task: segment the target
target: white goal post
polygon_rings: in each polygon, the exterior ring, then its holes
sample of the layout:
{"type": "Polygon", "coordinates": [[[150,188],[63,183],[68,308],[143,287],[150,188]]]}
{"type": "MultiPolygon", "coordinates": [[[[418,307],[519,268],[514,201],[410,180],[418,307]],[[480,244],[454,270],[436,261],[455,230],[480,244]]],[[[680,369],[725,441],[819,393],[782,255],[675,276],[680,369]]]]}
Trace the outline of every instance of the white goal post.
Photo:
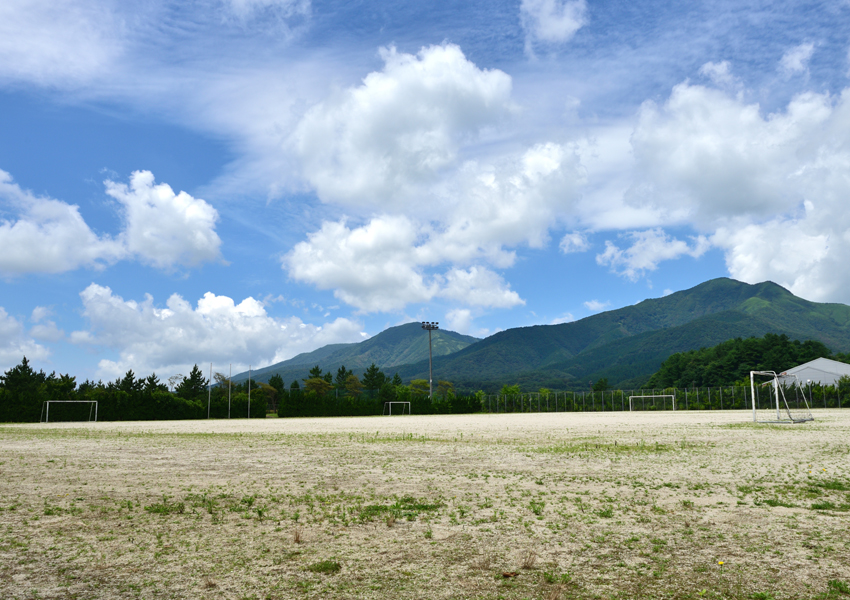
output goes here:
{"type": "Polygon", "coordinates": [[[802,423],[814,420],[806,396],[805,391],[796,375],[790,375],[785,372],[778,374],[772,371],[750,371],[753,422],[761,423],[802,423]],[[759,388],[771,387],[767,394],[759,394],[759,388]],[[756,385],[756,376],[770,379],[756,385]]]}
{"type": "Polygon", "coordinates": [[[88,422],[97,422],[98,401],[70,400],[54,400],[52,401],[43,401],[43,403],[40,422],[47,423],[49,422],[49,413],[51,404],[89,404],[88,422]]]}
{"type": "Polygon", "coordinates": [[[408,415],[412,414],[411,411],[411,402],[407,401],[388,401],[384,403],[383,415],[392,416],[392,405],[402,405],[400,414],[405,415],[405,407],[406,407],[408,415]]]}
{"type": "MultiPolygon", "coordinates": [[[[676,410],[675,399],[675,395],[669,394],[664,394],[662,395],[635,395],[629,396],[629,410],[632,411],[634,410],[633,405],[633,399],[641,399],[670,398],[672,401],[672,406],[674,411],[676,410]]],[[[662,405],[666,406],[666,402],[662,405]]]]}

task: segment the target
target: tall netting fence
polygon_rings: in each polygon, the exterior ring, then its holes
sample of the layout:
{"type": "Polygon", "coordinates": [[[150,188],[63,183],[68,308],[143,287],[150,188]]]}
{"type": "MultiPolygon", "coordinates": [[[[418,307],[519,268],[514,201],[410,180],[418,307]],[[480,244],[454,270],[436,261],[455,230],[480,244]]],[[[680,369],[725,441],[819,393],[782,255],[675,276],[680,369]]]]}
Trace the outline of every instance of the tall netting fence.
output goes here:
{"type": "MultiPolygon", "coordinates": [[[[695,387],[677,388],[564,392],[505,394],[494,394],[482,396],[482,411],[494,413],[548,412],[670,411],[715,410],[752,410],[752,395],[749,386],[695,387]]],[[[850,389],[843,389],[839,386],[824,386],[816,384],[802,386],[811,408],[850,408],[850,389]]],[[[757,408],[766,408],[770,401],[769,394],[757,394],[756,399],[757,408]]]]}

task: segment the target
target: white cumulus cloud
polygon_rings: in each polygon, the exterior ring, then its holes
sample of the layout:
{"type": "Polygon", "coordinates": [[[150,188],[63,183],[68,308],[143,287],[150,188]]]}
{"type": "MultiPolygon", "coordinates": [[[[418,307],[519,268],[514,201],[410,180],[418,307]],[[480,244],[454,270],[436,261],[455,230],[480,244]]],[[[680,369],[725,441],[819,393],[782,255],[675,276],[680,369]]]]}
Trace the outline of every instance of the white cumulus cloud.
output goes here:
{"type": "Polygon", "coordinates": [[[50,354],[49,350],[31,338],[27,336],[23,323],[7,313],[4,308],[0,306],[0,372],[4,372],[20,363],[24,355],[30,361],[47,359],[50,354]]]}
{"type": "Polygon", "coordinates": [[[85,222],[79,211],[79,207],[49,198],[38,197],[27,191],[21,189],[7,172],[0,170],[0,207],[5,208],[4,214],[13,213],[15,217],[0,220],[0,273],[7,275],[16,275],[26,273],[59,273],[86,266],[98,268],[115,262],[126,255],[126,249],[121,242],[106,235],[96,235],[85,222]]]}
{"type": "Polygon", "coordinates": [[[452,268],[446,274],[444,278],[445,283],[439,292],[439,296],[469,305],[506,308],[525,304],[524,300],[504,282],[503,278],[493,271],[482,267],[473,266],[467,269],[452,268]]]}
{"type": "Polygon", "coordinates": [[[46,307],[37,306],[32,312],[30,319],[33,325],[30,329],[30,335],[36,340],[48,342],[55,342],[64,338],[64,331],[60,330],[54,321],[50,319],[53,311],[46,307]]]}
{"type": "Polygon", "coordinates": [[[801,44],[792,48],[785,52],[780,61],[779,66],[780,71],[787,76],[789,76],[806,71],[808,67],[808,63],[814,53],[815,45],[810,42],[801,44]]]}
{"type": "Polygon", "coordinates": [[[810,300],[850,302],[850,273],[843,267],[850,252],[850,213],[847,209],[850,187],[850,89],[837,96],[807,92],[795,96],[785,108],[766,115],[757,104],[747,104],[739,95],[685,83],[675,87],[665,105],[644,104],[632,142],[641,177],[624,199],[629,205],[656,210],[663,225],[688,225],[705,235],[690,244],[670,238],[656,229],[644,239],[633,238],[633,247],[623,250],[611,242],[596,260],[633,279],[654,268],[658,261],[684,255],[696,255],[709,244],[723,250],[730,275],[750,283],[771,280],[810,300]]]}
{"type": "Polygon", "coordinates": [[[482,130],[506,116],[511,110],[511,78],[499,70],[481,70],[465,57],[458,46],[446,44],[424,48],[416,55],[401,53],[392,48],[381,50],[385,65],[382,71],[368,74],[361,85],[343,90],[308,111],[296,129],[295,140],[307,179],[324,201],[357,206],[385,206],[413,202],[417,196],[416,186],[435,182],[441,172],[455,162],[462,144],[476,138],[482,130]]]}
{"type": "Polygon", "coordinates": [[[417,229],[410,220],[402,216],[374,217],[367,225],[351,229],[345,221],[324,222],[320,230],[309,234],[308,239],[297,244],[284,258],[284,264],[292,278],[311,283],[321,289],[333,289],[335,297],[364,311],[396,310],[411,302],[423,302],[433,297],[437,290],[436,284],[426,282],[416,255],[417,229]]]}
{"type": "Polygon", "coordinates": [[[395,213],[375,216],[362,226],[350,228],[346,221],[326,222],[284,257],[283,264],[291,277],[333,291],[339,299],[363,311],[399,310],[409,303],[422,302],[437,296],[450,297],[470,305],[513,306],[523,302],[487,265],[505,269],[515,262],[515,247],[525,244],[540,248],[547,243],[549,229],[568,216],[578,196],[578,190],[584,175],[574,148],[548,142],[533,146],[519,156],[508,157],[495,164],[468,161],[445,181],[430,190],[436,202],[429,204],[429,222],[418,208],[395,207],[395,213]],[[487,283],[474,294],[456,292],[462,272],[473,273],[482,282],[486,274],[487,283]],[[440,275],[441,265],[447,265],[445,276],[440,275]]]}
{"type": "Polygon", "coordinates": [[[725,88],[736,86],[741,83],[732,73],[729,61],[723,61],[718,63],[712,62],[707,62],[700,68],[699,73],[708,78],[718,87],[725,88]]]}
{"type": "Polygon", "coordinates": [[[146,295],[142,301],[124,300],[110,289],[93,283],[80,294],[90,329],[72,333],[71,339],[79,344],[102,346],[119,353],[118,360],[100,360],[99,375],[108,378],[116,377],[131,369],[140,374],[156,371],[163,375],[179,372],[186,373],[193,364],[213,363],[215,369],[221,370],[232,363],[235,369],[247,369],[248,365],[262,366],[285,360],[302,352],[333,343],[362,341],[364,336],[358,323],[342,317],[321,325],[305,323],[297,317],[277,318],[269,316],[261,302],[249,297],[236,304],[233,299],[208,292],[194,306],[175,293],[168,298],[164,306],[157,305],[152,296],[146,295]]]}
{"type": "Polygon", "coordinates": [[[530,49],[532,42],[537,41],[553,44],[563,43],[571,39],[575,34],[587,21],[587,4],[585,0],[523,0],[520,7],[520,14],[522,26],[526,33],[526,48],[530,49]]]}
{"type": "Polygon", "coordinates": [[[500,276],[485,267],[451,268],[444,274],[429,275],[424,267],[444,261],[444,250],[436,240],[423,240],[416,225],[407,217],[374,217],[362,227],[349,228],[345,221],[325,222],[320,230],[309,235],[307,240],[299,243],[284,258],[284,265],[291,277],[314,284],[321,289],[332,289],[336,297],[362,311],[370,312],[399,310],[409,303],[424,302],[436,297],[446,297],[468,305],[504,307],[524,303],[517,294],[509,289],[500,276]]]}
{"type": "Polygon", "coordinates": [[[562,253],[566,254],[580,252],[584,252],[588,250],[590,246],[586,236],[580,232],[572,232],[564,235],[561,240],[559,246],[562,253]]]}
{"type": "Polygon", "coordinates": [[[671,237],[659,228],[638,232],[631,232],[621,236],[632,244],[623,250],[611,241],[606,241],[606,250],[595,257],[598,264],[608,266],[614,271],[634,281],[649,271],[654,271],[660,261],[676,259],[684,255],[699,257],[710,247],[709,241],[703,236],[696,238],[692,246],[684,241],[671,237]]]}
{"type": "Polygon", "coordinates": [[[153,174],[147,170],[132,173],[129,185],[110,181],[105,182],[107,193],[114,198],[123,206],[125,217],[125,227],[122,238],[128,252],[138,257],[144,262],[160,268],[171,268],[177,265],[193,266],[218,258],[221,241],[215,231],[215,224],[218,219],[218,212],[204,200],[194,198],[185,192],[175,194],[170,186],[164,183],[155,184],[153,174]]]}
{"type": "Polygon", "coordinates": [[[593,299],[583,303],[586,308],[591,311],[596,312],[602,311],[610,305],[610,301],[603,302],[593,299]]]}
{"type": "Polygon", "coordinates": [[[473,320],[472,310],[464,308],[459,308],[448,311],[445,318],[448,331],[449,330],[464,334],[468,334],[471,328],[473,320]]]}
{"type": "Polygon", "coordinates": [[[471,306],[510,307],[524,302],[494,270],[513,266],[519,245],[542,248],[549,242],[549,229],[574,219],[574,209],[585,174],[575,145],[547,141],[489,158],[464,158],[470,148],[514,112],[510,77],[501,71],[481,69],[468,60],[457,46],[447,44],[424,48],[416,55],[383,50],[384,70],[368,74],[360,85],[344,89],[307,111],[294,136],[307,180],[323,201],[352,210],[355,215],[376,211],[369,219],[346,218],[325,222],[285,256],[282,263],[291,278],[333,291],[337,299],[366,312],[402,310],[405,305],[442,297],[471,306]]]}
{"type": "Polygon", "coordinates": [[[105,181],[107,192],[121,204],[124,229],[115,236],[95,233],[83,219],[79,207],[56,199],[40,197],[20,188],[7,172],[0,170],[0,247],[0,273],[8,276],[29,273],[60,273],[84,267],[99,269],[123,259],[134,257],[160,268],[172,268],[177,265],[192,266],[219,257],[220,240],[214,230],[217,213],[212,206],[183,192],[176,195],[166,184],[154,185],[153,175],[145,170],[132,174],[130,186],[105,181]]]}

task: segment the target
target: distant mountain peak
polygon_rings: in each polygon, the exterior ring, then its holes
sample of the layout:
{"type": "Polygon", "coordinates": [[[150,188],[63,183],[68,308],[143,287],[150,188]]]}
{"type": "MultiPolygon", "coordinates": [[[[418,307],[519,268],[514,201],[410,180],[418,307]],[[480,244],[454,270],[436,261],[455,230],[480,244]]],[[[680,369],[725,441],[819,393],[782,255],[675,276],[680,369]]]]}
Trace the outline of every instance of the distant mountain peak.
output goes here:
{"type": "MultiPolygon", "coordinates": [[[[361,342],[329,345],[252,372],[252,378],[266,382],[273,374],[280,374],[287,382],[305,377],[311,368],[318,365],[325,371],[335,372],[341,365],[358,375],[373,363],[390,375],[395,367],[406,364],[416,363],[428,359],[428,335],[419,322],[412,322],[391,327],[361,342]]],[[[453,353],[479,341],[478,338],[443,329],[433,330],[431,336],[432,340],[433,356],[438,357],[453,353]]],[[[242,373],[233,377],[234,381],[241,381],[247,378],[248,373],[242,373]]]]}

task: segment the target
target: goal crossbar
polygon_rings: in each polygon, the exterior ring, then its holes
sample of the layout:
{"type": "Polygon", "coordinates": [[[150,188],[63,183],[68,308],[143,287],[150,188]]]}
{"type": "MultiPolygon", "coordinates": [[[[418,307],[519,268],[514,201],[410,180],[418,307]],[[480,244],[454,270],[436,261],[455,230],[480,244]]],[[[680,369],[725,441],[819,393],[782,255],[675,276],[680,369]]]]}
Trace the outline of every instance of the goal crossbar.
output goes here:
{"type": "Polygon", "coordinates": [[[97,422],[98,401],[94,400],[51,400],[49,401],[43,401],[40,422],[49,423],[49,416],[50,404],[90,404],[88,422],[97,422]]]}
{"type": "Polygon", "coordinates": [[[630,411],[633,411],[633,399],[645,399],[666,398],[670,398],[672,401],[673,410],[676,411],[675,404],[675,395],[669,394],[664,394],[660,395],[635,395],[629,396],[629,407],[630,411]]]}
{"type": "Polygon", "coordinates": [[[387,416],[392,416],[392,405],[401,405],[401,414],[404,415],[406,406],[408,415],[412,414],[411,411],[411,402],[407,401],[388,401],[384,403],[383,414],[387,416]]]}

